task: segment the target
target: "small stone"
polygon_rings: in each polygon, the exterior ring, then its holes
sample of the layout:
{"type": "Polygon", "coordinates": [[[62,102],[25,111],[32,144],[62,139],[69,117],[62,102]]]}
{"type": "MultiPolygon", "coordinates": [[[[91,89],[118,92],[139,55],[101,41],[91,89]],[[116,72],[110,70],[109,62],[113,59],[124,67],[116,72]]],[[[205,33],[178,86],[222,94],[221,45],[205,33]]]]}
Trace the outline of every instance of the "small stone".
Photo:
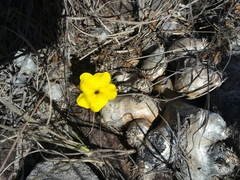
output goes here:
{"type": "Polygon", "coordinates": [[[58,161],[45,161],[47,162],[40,163],[36,165],[36,166],[27,178],[26,180],[29,180],[37,178],[39,180],[45,180],[49,179],[54,180],[69,180],[73,179],[80,180],[90,179],[93,180],[97,180],[99,179],[93,172],[86,164],[79,161],[78,162],[70,163],[66,163],[58,161]]]}
{"type": "Polygon", "coordinates": [[[61,101],[63,96],[61,88],[62,87],[58,84],[50,84],[50,88],[52,89],[48,90],[49,89],[49,85],[47,84],[43,87],[43,91],[46,92],[47,92],[48,97],[50,98],[50,95],[52,99],[56,101],[61,101]]]}

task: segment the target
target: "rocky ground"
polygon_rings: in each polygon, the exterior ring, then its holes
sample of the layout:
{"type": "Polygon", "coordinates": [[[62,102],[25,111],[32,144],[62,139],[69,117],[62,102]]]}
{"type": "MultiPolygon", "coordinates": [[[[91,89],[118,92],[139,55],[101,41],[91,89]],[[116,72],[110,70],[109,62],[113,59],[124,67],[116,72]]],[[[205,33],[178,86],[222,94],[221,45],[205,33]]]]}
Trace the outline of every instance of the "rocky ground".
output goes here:
{"type": "Polygon", "coordinates": [[[182,1],[167,0],[161,1],[121,1],[117,2],[105,1],[46,0],[26,1],[22,0],[17,3],[1,1],[0,52],[0,164],[0,180],[11,179],[147,179],[191,179],[196,171],[204,179],[240,179],[239,168],[240,146],[240,80],[240,38],[239,34],[240,4],[236,1],[182,1]],[[99,113],[94,113],[77,105],[76,100],[80,93],[79,86],[79,76],[84,72],[94,73],[108,71],[118,89],[118,101],[111,102],[99,113]],[[201,124],[193,133],[194,120],[198,121],[198,112],[204,109],[217,113],[224,119],[221,123],[209,120],[201,124]],[[169,113],[164,112],[172,102],[186,103],[187,111],[180,108],[176,116],[177,121],[173,122],[169,113]],[[209,161],[198,166],[193,159],[197,157],[206,147],[204,160],[209,161]],[[201,133],[209,132],[208,137],[213,139],[200,141],[204,137],[201,133]],[[188,144],[197,141],[199,145],[189,149],[188,144]],[[209,175],[202,173],[204,168],[209,169],[209,175]],[[190,85],[184,85],[187,78],[191,81],[190,85]],[[168,83],[164,84],[162,79],[168,79],[168,83]],[[109,117],[116,120],[109,123],[109,117]],[[180,137],[187,131],[185,138],[180,137]],[[203,141],[207,145],[203,149],[203,141]],[[131,114],[125,117],[124,113],[131,114]],[[194,75],[195,70],[199,76],[194,75]]]}

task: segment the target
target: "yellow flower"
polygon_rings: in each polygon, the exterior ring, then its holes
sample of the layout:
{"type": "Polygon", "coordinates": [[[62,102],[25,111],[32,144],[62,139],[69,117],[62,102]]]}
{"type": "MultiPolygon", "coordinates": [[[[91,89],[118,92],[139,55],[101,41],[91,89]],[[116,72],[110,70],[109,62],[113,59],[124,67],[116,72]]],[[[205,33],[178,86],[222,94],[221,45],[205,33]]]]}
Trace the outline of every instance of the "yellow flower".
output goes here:
{"type": "Polygon", "coordinates": [[[93,75],[89,73],[85,73],[81,74],[80,79],[80,89],[82,92],[77,99],[77,104],[82,107],[88,109],[90,108],[93,112],[97,112],[101,110],[108,102],[110,100],[112,100],[116,98],[117,94],[116,86],[115,85],[110,83],[111,81],[111,77],[109,73],[108,72],[104,72],[102,73],[97,73],[93,75]]]}

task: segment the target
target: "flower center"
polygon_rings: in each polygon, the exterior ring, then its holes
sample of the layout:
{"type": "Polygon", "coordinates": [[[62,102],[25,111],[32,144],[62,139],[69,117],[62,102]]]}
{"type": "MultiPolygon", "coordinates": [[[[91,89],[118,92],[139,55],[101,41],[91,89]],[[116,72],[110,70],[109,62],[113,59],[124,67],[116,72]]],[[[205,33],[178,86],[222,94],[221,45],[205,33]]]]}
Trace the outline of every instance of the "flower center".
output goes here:
{"type": "Polygon", "coordinates": [[[97,90],[93,93],[95,94],[99,94],[99,90],[97,90]]]}

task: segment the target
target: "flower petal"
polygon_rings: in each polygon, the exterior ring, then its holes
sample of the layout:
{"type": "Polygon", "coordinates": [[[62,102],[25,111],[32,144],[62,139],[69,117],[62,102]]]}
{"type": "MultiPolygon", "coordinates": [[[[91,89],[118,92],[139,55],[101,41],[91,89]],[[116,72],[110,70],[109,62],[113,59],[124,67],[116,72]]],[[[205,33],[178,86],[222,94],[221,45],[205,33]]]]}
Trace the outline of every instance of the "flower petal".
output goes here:
{"type": "Polygon", "coordinates": [[[90,107],[90,103],[91,104],[89,100],[85,94],[83,93],[82,93],[78,96],[77,101],[77,103],[78,105],[87,109],[91,108],[90,107]]]}
{"type": "Polygon", "coordinates": [[[81,81],[90,79],[94,76],[93,75],[87,72],[84,72],[84,73],[80,75],[80,79],[81,81]]]}
{"type": "Polygon", "coordinates": [[[95,98],[91,103],[91,107],[90,107],[93,112],[97,112],[101,110],[108,102],[108,98],[107,100],[102,94],[98,94],[95,98]]]}
{"type": "Polygon", "coordinates": [[[95,90],[94,89],[93,75],[89,73],[83,73],[82,75],[81,73],[80,80],[80,90],[85,93],[87,94],[91,94],[94,93],[95,90]]]}
{"type": "Polygon", "coordinates": [[[117,94],[116,86],[112,84],[110,84],[111,80],[111,76],[108,72],[104,72],[102,73],[97,73],[93,75],[89,73],[83,73],[80,77],[80,88],[83,93],[79,95],[77,99],[77,103],[78,105],[87,109],[91,108],[92,112],[97,112],[101,110],[108,102],[108,100],[112,100],[112,99],[116,98],[117,94]]]}
{"type": "Polygon", "coordinates": [[[112,100],[116,98],[117,94],[116,86],[113,84],[108,84],[110,85],[100,88],[100,92],[101,92],[103,96],[109,100],[112,100]]]}
{"type": "Polygon", "coordinates": [[[100,89],[98,88],[106,86],[110,83],[111,79],[111,75],[107,72],[104,72],[102,73],[97,73],[93,75],[93,77],[94,85],[95,89],[100,89]]]}

